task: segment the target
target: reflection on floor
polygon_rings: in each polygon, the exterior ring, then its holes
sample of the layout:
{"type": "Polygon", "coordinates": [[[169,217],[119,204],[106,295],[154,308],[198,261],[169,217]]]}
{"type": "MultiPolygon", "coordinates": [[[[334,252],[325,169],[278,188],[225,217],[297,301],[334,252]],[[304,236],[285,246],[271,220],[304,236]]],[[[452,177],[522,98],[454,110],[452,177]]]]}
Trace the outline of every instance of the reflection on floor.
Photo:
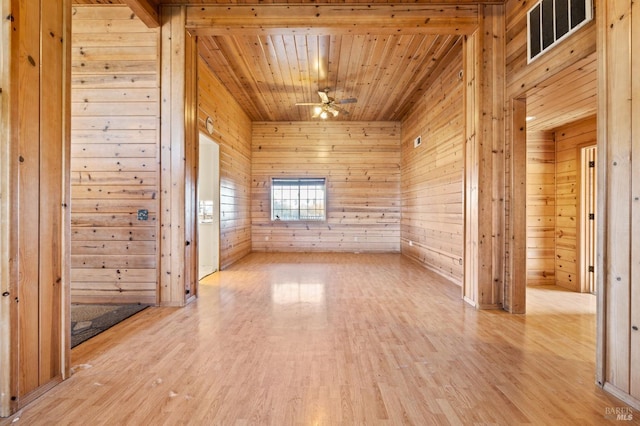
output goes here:
{"type": "Polygon", "coordinates": [[[145,424],[240,425],[390,425],[491,424],[590,425],[617,424],[608,417],[611,410],[625,405],[595,386],[595,312],[582,295],[547,289],[530,289],[528,315],[512,315],[500,310],[477,311],[461,299],[461,288],[398,254],[277,254],[255,253],[207,279],[199,286],[199,299],[183,308],[151,308],[72,350],[73,375],[21,411],[20,424],[145,424]]]}

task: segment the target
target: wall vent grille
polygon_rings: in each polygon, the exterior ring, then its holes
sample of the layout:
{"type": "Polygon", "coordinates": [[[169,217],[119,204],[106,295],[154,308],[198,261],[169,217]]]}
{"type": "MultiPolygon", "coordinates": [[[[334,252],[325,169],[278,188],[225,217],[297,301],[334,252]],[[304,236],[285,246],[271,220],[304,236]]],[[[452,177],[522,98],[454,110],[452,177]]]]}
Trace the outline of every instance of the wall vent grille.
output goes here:
{"type": "Polygon", "coordinates": [[[540,0],[527,12],[528,42],[528,64],[589,22],[593,19],[593,0],[540,0]]]}

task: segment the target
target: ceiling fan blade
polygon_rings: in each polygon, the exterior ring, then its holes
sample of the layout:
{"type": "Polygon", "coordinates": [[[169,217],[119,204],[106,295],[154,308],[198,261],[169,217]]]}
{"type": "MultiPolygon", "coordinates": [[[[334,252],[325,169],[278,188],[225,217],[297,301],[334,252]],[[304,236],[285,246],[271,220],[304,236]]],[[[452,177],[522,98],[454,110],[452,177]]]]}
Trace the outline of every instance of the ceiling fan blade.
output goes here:
{"type": "Polygon", "coordinates": [[[338,114],[338,112],[342,113],[346,115],[349,115],[349,112],[346,110],[342,108],[332,104],[329,108],[334,115],[335,116],[339,115],[338,114]]]}
{"type": "Polygon", "coordinates": [[[339,104],[343,104],[356,103],[357,101],[357,99],[355,98],[346,98],[348,99],[343,99],[339,101],[335,102],[339,104]]]}
{"type": "Polygon", "coordinates": [[[294,105],[301,106],[321,106],[324,104],[319,103],[315,102],[317,103],[299,102],[301,103],[297,103],[294,105]]]}
{"type": "Polygon", "coordinates": [[[318,91],[318,95],[319,95],[323,103],[329,103],[330,101],[327,93],[323,91],[318,91]]]}

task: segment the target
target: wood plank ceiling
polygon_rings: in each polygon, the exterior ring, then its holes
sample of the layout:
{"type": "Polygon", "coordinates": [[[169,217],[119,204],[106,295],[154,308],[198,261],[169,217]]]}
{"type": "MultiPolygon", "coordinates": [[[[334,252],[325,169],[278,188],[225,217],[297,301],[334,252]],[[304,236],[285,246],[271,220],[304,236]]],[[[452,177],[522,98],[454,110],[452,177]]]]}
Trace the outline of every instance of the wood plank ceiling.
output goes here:
{"type": "MultiPolygon", "coordinates": [[[[364,121],[401,120],[442,68],[460,48],[461,38],[460,34],[426,34],[408,31],[406,25],[396,31],[372,26],[355,34],[345,30],[314,33],[302,29],[288,28],[280,33],[276,30],[265,31],[217,31],[213,34],[198,32],[199,54],[254,121],[296,121],[312,119],[312,107],[294,105],[300,102],[319,102],[317,91],[329,89],[329,95],[336,99],[357,98],[358,103],[342,105],[350,114],[342,114],[334,119],[364,121]]],[[[594,54],[546,81],[527,94],[527,115],[537,117],[528,123],[529,130],[548,130],[596,113],[596,59],[594,54]],[[572,93],[572,96],[561,96],[562,93],[572,93]]],[[[74,0],[74,4],[150,4],[154,6],[165,4],[217,5],[287,4],[286,1],[239,0],[223,1],[199,0],[74,0]]],[[[476,0],[421,0],[421,5],[441,4],[476,5],[476,0]]],[[[411,0],[397,1],[375,0],[371,2],[356,1],[347,2],[353,4],[416,4],[411,0]]],[[[338,2],[307,0],[297,0],[295,4],[301,5],[342,4],[338,2]]]]}
{"type": "Polygon", "coordinates": [[[312,119],[312,106],[295,106],[299,102],[320,102],[318,91],[329,88],[329,95],[338,100],[356,97],[357,103],[341,105],[349,114],[340,114],[336,119],[345,120],[369,121],[400,120],[421,94],[436,69],[460,43],[460,36],[436,35],[295,35],[283,34],[260,36],[243,35],[221,36],[206,36],[199,38],[200,55],[254,121],[296,121],[312,119]]]}
{"type": "MultiPolygon", "coordinates": [[[[375,121],[400,120],[418,99],[440,70],[462,48],[460,30],[452,27],[452,34],[425,34],[418,32],[387,29],[377,31],[375,26],[355,32],[326,30],[320,34],[288,27],[279,34],[278,29],[267,32],[233,31],[211,34],[198,33],[198,46],[200,55],[253,121],[299,121],[312,120],[313,107],[295,105],[302,102],[320,102],[318,92],[329,88],[329,95],[338,101],[348,98],[357,98],[357,103],[340,105],[348,114],[342,113],[331,120],[375,121]]],[[[74,4],[126,4],[128,0],[74,0],[74,4]]],[[[157,4],[216,4],[211,1],[161,1],[157,4]]],[[[440,1],[436,3],[474,4],[474,1],[440,1]]],[[[319,2],[307,1],[298,3],[316,4],[319,2]]],[[[235,4],[251,4],[252,0],[235,4]]],[[[265,4],[256,0],[254,4],[265,4]]]]}

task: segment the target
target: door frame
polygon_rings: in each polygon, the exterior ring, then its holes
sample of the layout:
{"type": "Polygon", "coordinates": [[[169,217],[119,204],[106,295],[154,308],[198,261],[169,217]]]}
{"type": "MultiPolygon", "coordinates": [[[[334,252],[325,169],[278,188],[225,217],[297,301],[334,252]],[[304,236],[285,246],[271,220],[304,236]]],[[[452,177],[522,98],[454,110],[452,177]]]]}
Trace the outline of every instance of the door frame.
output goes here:
{"type": "MultiPolygon", "coordinates": [[[[200,146],[203,142],[217,146],[218,152],[216,168],[214,175],[214,186],[217,182],[217,192],[218,196],[214,208],[214,225],[215,227],[214,232],[217,236],[217,240],[215,246],[214,251],[216,251],[216,259],[215,272],[220,270],[220,249],[221,245],[220,220],[220,157],[220,144],[213,139],[213,134],[209,135],[200,130],[199,135],[199,144],[200,146]]],[[[198,217],[196,233],[197,236],[196,247],[198,265],[198,279],[200,279],[199,273],[200,241],[200,222],[198,217]]],[[[198,211],[199,213],[200,198],[200,194],[199,190],[200,186],[200,155],[198,155],[198,170],[196,186],[197,188],[197,199],[198,211]]],[[[200,154],[200,149],[197,153],[200,154]]]]}

